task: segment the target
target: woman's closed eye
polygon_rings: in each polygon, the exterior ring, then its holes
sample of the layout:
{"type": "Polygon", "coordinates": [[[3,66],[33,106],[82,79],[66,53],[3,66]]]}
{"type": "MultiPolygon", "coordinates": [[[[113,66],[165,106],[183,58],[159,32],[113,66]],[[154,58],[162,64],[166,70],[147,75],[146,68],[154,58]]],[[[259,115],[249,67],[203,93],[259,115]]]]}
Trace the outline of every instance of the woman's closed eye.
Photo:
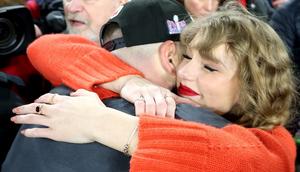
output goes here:
{"type": "Polygon", "coordinates": [[[185,54],[181,55],[184,56],[182,57],[188,60],[192,60],[192,57],[189,56],[185,54]]]}
{"type": "Polygon", "coordinates": [[[212,72],[218,71],[218,70],[208,65],[204,65],[204,67],[207,71],[212,72]]]}

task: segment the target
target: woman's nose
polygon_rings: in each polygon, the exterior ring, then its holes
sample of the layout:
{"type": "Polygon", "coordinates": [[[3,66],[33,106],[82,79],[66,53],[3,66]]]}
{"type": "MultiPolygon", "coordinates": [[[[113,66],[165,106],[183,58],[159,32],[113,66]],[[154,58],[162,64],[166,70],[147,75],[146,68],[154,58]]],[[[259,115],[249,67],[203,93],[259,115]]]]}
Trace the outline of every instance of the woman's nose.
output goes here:
{"type": "Polygon", "coordinates": [[[179,66],[177,74],[178,76],[179,77],[185,80],[192,80],[195,78],[195,74],[196,76],[198,72],[196,70],[195,65],[192,64],[194,63],[189,62],[187,63],[179,66]]]}

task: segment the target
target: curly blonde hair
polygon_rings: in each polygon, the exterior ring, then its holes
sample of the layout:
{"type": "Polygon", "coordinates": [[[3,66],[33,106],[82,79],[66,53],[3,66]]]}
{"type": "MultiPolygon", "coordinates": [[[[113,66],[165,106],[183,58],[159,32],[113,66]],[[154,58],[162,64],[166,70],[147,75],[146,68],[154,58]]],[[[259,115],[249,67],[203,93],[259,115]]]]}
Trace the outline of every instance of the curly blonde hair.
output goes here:
{"type": "Polygon", "coordinates": [[[232,53],[238,65],[238,74],[241,89],[239,102],[234,106],[228,114],[235,119],[235,122],[246,127],[255,127],[265,129],[270,129],[277,125],[282,125],[286,123],[292,113],[293,107],[297,93],[296,90],[296,81],[293,69],[293,64],[281,39],[269,25],[253,16],[240,6],[236,4],[235,5],[229,4],[224,9],[204,18],[198,19],[185,28],[181,36],[181,42],[183,46],[198,49],[200,54],[205,57],[209,58],[212,50],[222,44],[226,45],[228,51],[232,53]]]}

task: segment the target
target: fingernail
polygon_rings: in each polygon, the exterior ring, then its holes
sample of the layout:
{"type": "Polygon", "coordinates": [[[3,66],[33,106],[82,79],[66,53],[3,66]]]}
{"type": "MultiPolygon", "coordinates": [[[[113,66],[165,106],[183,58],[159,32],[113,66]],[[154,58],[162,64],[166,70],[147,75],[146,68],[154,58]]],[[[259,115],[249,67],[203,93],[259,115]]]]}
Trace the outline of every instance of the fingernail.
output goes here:
{"type": "Polygon", "coordinates": [[[9,119],[13,122],[15,122],[16,118],[15,116],[13,117],[12,117],[9,119]]]}
{"type": "Polygon", "coordinates": [[[18,109],[17,108],[13,108],[12,111],[13,113],[17,113],[18,109]]]}
{"type": "Polygon", "coordinates": [[[21,130],[20,133],[24,135],[25,134],[25,130],[21,130]]]}

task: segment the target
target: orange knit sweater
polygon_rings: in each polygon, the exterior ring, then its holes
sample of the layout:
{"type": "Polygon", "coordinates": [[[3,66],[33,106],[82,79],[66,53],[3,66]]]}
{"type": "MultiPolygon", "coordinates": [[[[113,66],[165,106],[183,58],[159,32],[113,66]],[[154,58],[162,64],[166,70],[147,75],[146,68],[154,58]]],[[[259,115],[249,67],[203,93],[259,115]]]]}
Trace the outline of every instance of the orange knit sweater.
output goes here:
{"type": "Polygon", "coordinates": [[[146,171],[161,172],[246,172],[295,172],[295,164],[296,148],[292,137],[285,128],[279,126],[270,131],[266,131],[253,128],[245,128],[238,125],[229,125],[221,129],[219,129],[202,124],[171,119],[153,117],[149,116],[140,116],[139,141],[138,148],[132,157],[130,167],[130,172],[142,172],[146,171]]]}
{"type": "Polygon", "coordinates": [[[118,94],[102,88],[94,88],[94,85],[112,81],[122,76],[133,74],[142,75],[140,72],[122,61],[109,52],[95,44],[95,43],[76,35],[53,34],[51,35],[45,35],[39,38],[29,45],[27,51],[28,57],[33,66],[48,80],[55,86],[62,84],[64,84],[75,90],[81,88],[96,92],[101,99],[118,96],[118,94]]]}
{"type": "MultiPolygon", "coordinates": [[[[200,171],[217,172],[233,171],[258,172],[294,172],[295,169],[294,164],[296,153],[296,148],[293,140],[290,134],[284,128],[279,126],[270,131],[265,131],[258,129],[249,129],[236,125],[230,125],[220,129],[197,123],[168,119],[164,119],[146,116],[142,116],[140,119],[138,150],[132,156],[130,171],[134,172],[149,171],[153,171],[157,172],[161,171],[184,172],[200,171]]],[[[106,51],[95,44],[83,38],[73,35],[48,35],[38,39],[31,44],[28,49],[28,55],[32,63],[36,68],[40,72],[49,80],[56,85],[63,83],[74,89],[83,88],[97,92],[102,99],[116,95],[103,89],[94,89],[92,85],[111,81],[121,76],[129,74],[140,74],[139,72],[121,61],[106,51]]]]}

